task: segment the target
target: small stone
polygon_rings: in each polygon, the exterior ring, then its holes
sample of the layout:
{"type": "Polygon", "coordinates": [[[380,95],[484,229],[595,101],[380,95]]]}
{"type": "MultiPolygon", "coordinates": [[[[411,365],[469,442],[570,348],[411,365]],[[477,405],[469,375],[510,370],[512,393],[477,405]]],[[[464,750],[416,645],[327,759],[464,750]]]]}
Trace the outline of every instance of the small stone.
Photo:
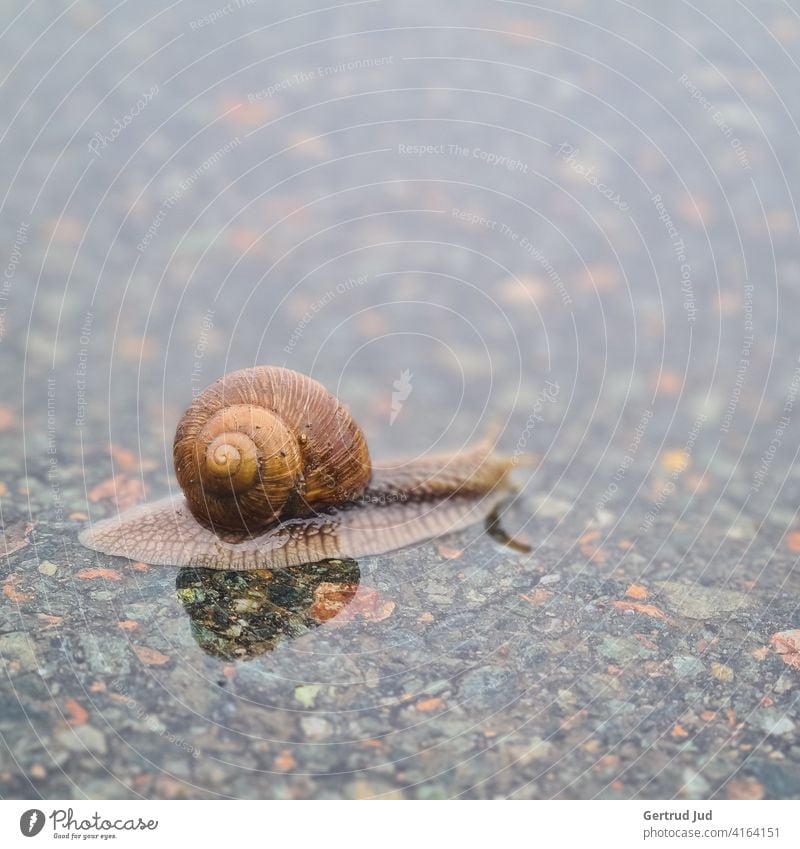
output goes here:
{"type": "Polygon", "coordinates": [[[309,739],[321,739],[329,736],[332,730],[331,722],[321,717],[313,716],[307,716],[300,719],[300,724],[305,736],[309,739]]]}
{"type": "Polygon", "coordinates": [[[671,662],[676,674],[679,678],[688,678],[705,672],[705,667],[701,660],[693,656],[674,656],[671,662]]]}
{"type": "Polygon", "coordinates": [[[754,534],[752,526],[744,522],[731,524],[726,533],[726,538],[734,540],[745,540],[753,538],[754,534]]]}
{"type": "Polygon", "coordinates": [[[517,691],[515,677],[511,672],[504,668],[497,666],[487,666],[470,671],[463,677],[460,687],[460,695],[467,708],[472,707],[480,708],[497,707],[509,704],[514,698],[517,691]]]}
{"type": "Polygon", "coordinates": [[[734,680],[734,673],[733,669],[725,664],[714,662],[711,665],[711,673],[714,678],[724,683],[728,683],[734,680]]]}
{"type": "Polygon", "coordinates": [[[258,600],[244,597],[245,598],[237,598],[233,600],[232,609],[238,613],[253,613],[257,612],[261,609],[262,605],[258,600]]]}
{"type": "Polygon", "coordinates": [[[363,779],[359,779],[346,787],[345,792],[346,798],[350,798],[358,800],[374,799],[389,800],[401,800],[405,798],[402,790],[394,788],[380,781],[373,779],[369,780],[363,779]]]}
{"type": "Polygon", "coordinates": [[[790,733],[794,731],[796,726],[794,722],[787,716],[774,709],[768,709],[761,712],[758,718],[758,724],[763,731],[768,735],[777,736],[790,733]]]}
{"type": "Polygon", "coordinates": [[[568,515],[573,506],[571,502],[559,499],[551,495],[547,495],[537,498],[534,503],[537,515],[542,518],[563,519],[568,515]]]}
{"type": "Polygon", "coordinates": [[[529,761],[544,760],[552,758],[556,755],[556,748],[551,742],[538,737],[533,737],[522,756],[522,762],[525,763],[529,761]]]}
{"type": "Polygon", "coordinates": [[[294,692],[295,699],[305,708],[312,708],[316,702],[316,698],[321,689],[321,685],[317,684],[311,684],[307,685],[302,685],[297,687],[294,692]]]}
{"type": "Polygon", "coordinates": [[[142,726],[152,732],[163,736],[167,730],[166,727],[162,721],[153,715],[149,715],[142,726]]]}
{"type": "Polygon", "coordinates": [[[559,703],[564,706],[573,706],[576,702],[576,696],[570,689],[559,689],[557,698],[559,703]]]}
{"type": "Polygon", "coordinates": [[[640,659],[652,657],[655,652],[644,645],[634,637],[608,636],[599,645],[599,650],[606,658],[619,663],[631,663],[640,659]]]}
{"type": "Polygon", "coordinates": [[[673,581],[662,581],[655,585],[668,602],[673,611],[677,614],[690,619],[705,620],[728,614],[743,608],[751,607],[753,603],[749,596],[739,592],[712,588],[693,583],[684,583],[673,581]]]}
{"type": "Polygon", "coordinates": [[[47,560],[45,560],[40,563],[38,567],[38,571],[42,574],[48,576],[54,576],[58,571],[58,566],[55,564],[47,560]]]}
{"type": "Polygon", "coordinates": [[[181,603],[190,604],[202,603],[205,599],[205,593],[200,589],[192,587],[188,587],[177,590],[176,594],[181,603]]]}
{"type": "Polygon", "coordinates": [[[689,799],[707,799],[710,786],[708,782],[700,773],[690,769],[686,769],[683,773],[682,777],[684,782],[684,787],[689,799]]]}
{"type": "Polygon", "coordinates": [[[32,668],[36,665],[36,657],[32,645],[32,641],[27,634],[20,632],[12,632],[12,633],[0,635],[0,657],[7,661],[14,661],[24,670],[32,668]]]}
{"type": "Polygon", "coordinates": [[[540,578],[539,583],[543,585],[550,585],[555,584],[561,581],[561,575],[557,573],[550,573],[540,578]]]}
{"type": "Polygon", "coordinates": [[[602,527],[607,527],[613,523],[616,517],[615,514],[610,511],[601,508],[596,511],[595,515],[599,525],[602,527]]]}
{"type": "Polygon", "coordinates": [[[102,731],[88,724],[68,729],[62,729],[56,733],[57,739],[69,750],[75,752],[84,752],[88,750],[97,755],[104,755],[107,751],[107,743],[102,731]]]}

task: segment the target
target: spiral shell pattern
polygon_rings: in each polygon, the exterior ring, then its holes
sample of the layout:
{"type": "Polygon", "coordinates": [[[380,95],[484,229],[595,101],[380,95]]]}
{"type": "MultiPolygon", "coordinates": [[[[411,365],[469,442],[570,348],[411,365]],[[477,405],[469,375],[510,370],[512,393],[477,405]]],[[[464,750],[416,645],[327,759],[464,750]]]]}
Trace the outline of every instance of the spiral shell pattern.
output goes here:
{"type": "Polygon", "coordinates": [[[173,449],[176,474],[193,516],[212,530],[257,534],[278,521],[301,516],[358,499],[370,483],[371,465],[365,437],[346,409],[320,383],[302,374],[278,367],[258,367],[229,373],[197,396],[178,424],[173,449]]]}

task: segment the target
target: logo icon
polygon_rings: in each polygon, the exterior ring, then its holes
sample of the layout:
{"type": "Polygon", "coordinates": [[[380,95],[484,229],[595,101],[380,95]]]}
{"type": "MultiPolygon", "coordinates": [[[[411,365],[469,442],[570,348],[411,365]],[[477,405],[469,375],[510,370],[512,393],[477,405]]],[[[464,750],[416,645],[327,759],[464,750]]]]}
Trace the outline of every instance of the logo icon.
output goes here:
{"type": "Polygon", "coordinates": [[[393,390],[391,399],[390,425],[393,424],[403,406],[403,402],[407,400],[410,395],[412,390],[411,379],[413,376],[410,370],[407,369],[401,372],[399,379],[393,382],[393,390]]]}
{"type": "Polygon", "coordinates": [[[23,835],[29,837],[33,837],[39,834],[45,825],[45,815],[41,810],[35,809],[31,809],[22,814],[20,821],[20,829],[23,835]]]}

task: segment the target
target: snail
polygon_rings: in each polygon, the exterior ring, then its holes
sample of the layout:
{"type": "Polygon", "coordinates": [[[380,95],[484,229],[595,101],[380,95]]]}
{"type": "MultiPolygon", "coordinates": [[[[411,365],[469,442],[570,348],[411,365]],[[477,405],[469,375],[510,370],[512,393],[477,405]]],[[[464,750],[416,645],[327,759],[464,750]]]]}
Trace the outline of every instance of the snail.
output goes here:
{"type": "Polygon", "coordinates": [[[489,439],[460,453],[385,465],[372,464],[364,434],[345,407],[316,380],[285,368],[262,366],[228,373],[195,397],[177,425],[173,449],[176,476],[184,494],[138,506],[87,527],[79,534],[80,543],[93,550],[153,564],[235,570],[283,568],[335,558],[353,558],[379,554],[422,542],[487,519],[509,491],[513,458],[496,454],[489,439]]]}

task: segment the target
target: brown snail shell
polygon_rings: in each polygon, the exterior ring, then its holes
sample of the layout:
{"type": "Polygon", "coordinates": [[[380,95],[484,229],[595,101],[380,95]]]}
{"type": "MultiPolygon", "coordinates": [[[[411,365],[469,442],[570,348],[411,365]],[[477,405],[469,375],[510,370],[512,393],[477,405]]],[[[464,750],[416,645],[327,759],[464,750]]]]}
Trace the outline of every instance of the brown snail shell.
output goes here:
{"type": "Polygon", "coordinates": [[[261,367],[228,374],[198,396],[178,424],[174,446],[175,467],[185,497],[170,497],[142,505],[88,527],[79,536],[81,543],[94,550],[159,565],[192,566],[234,570],[282,568],[332,558],[354,558],[384,553],[462,529],[486,519],[508,493],[513,459],[495,453],[489,440],[463,452],[373,468],[364,436],[345,408],[316,381],[286,369],[261,367]]]}
{"type": "Polygon", "coordinates": [[[371,476],[371,464],[365,437],[346,409],[320,383],[300,373],[277,367],[256,367],[227,374],[197,396],[178,423],[173,449],[176,474],[192,515],[213,530],[258,533],[279,520],[308,515],[328,507],[353,501],[365,491],[371,476]]]}

